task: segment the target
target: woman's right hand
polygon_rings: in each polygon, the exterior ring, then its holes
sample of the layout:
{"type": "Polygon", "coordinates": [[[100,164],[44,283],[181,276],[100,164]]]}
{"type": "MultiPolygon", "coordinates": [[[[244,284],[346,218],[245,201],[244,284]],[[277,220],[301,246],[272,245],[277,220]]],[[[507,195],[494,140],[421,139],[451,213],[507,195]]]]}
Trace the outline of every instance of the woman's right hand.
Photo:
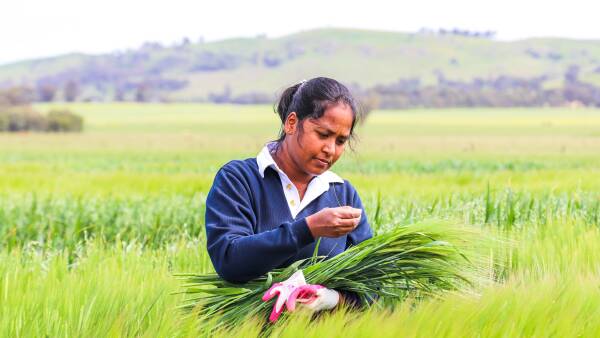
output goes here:
{"type": "Polygon", "coordinates": [[[342,206],[344,207],[325,208],[310,216],[306,217],[306,221],[311,233],[315,239],[319,237],[339,237],[353,231],[359,223],[362,215],[362,210],[348,206],[342,206]]]}

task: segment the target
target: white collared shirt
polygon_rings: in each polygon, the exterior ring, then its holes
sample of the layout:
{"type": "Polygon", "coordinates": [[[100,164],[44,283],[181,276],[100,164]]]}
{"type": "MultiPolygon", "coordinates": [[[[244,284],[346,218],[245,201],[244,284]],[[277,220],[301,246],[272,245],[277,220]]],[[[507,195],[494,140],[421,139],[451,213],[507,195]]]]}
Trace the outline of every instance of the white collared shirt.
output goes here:
{"type": "Polygon", "coordinates": [[[308,204],[325,192],[329,190],[329,183],[344,183],[343,179],[331,171],[327,171],[313,178],[309,183],[303,199],[300,201],[299,193],[296,187],[282,170],[278,167],[273,158],[269,150],[275,145],[275,141],[266,144],[256,158],[260,174],[264,179],[264,172],[267,167],[272,167],[279,175],[282,184],[282,188],[287,201],[292,217],[295,218],[301,210],[305,208],[308,204]]]}

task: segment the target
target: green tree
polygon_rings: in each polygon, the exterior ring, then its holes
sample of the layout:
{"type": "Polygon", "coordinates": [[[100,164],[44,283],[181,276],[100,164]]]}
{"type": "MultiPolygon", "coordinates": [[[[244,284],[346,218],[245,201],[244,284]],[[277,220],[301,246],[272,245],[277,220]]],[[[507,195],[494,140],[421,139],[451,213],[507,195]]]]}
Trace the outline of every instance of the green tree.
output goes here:
{"type": "Polygon", "coordinates": [[[68,110],[53,110],[48,113],[47,120],[47,130],[51,132],[78,132],[82,131],[83,127],[83,118],[80,116],[75,114],[68,110]]]}

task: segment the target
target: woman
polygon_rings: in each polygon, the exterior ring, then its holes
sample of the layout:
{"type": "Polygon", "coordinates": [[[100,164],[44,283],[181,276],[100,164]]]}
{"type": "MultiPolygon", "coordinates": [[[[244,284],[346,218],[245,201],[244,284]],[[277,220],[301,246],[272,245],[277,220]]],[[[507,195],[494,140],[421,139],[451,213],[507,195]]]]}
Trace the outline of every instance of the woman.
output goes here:
{"type": "MultiPolygon", "coordinates": [[[[330,78],[318,77],[295,85],[285,90],[278,101],[276,111],[282,122],[282,129],[278,140],[267,144],[255,158],[230,161],[218,171],[206,202],[206,220],[207,248],[216,271],[223,278],[231,282],[245,282],[277,268],[285,267],[298,260],[311,257],[319,237],[318,255],[331,257],[371,237],[372,232],[359,197],[352,185],[329,170],[342,155],[359,117],[354,99],[344,85],[330,78]]],[[[309,307],[316,311],[333,308],[344,300],[356,304],[359,299],[352,293],[307,286],[301,273],[271,289],[264,299],[268,299],[278,293],[279,297],[274,310],[275,319],[283,309],[283,305],[296,288],[302,286],[312,291],[309,307]]]]}

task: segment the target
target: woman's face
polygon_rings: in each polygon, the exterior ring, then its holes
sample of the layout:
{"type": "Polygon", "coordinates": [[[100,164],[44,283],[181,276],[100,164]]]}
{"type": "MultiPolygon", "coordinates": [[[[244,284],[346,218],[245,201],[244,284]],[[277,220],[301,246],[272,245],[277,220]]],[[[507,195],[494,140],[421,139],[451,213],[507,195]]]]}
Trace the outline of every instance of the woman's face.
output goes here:
{"type": "Polygon", "coordinates": [[[311,175],[320,175],[331,167],[339,158],[342,154],[349,138],[353,120],[353,116],[351,108],[346,104],[340,103],[329,106],[321,117],[317,119],[308,118],[302,121],[298,122],[295,113],[290,114],[286,123],[286,128],[290,127],[291,134],[288,141],[290,156],[296,167],[305,173],[311,175]],[[299,123],[303,123],[301,131],[297,126],[299,123]],[[296,121],[290,121],[291,118],[296,121]]]}

